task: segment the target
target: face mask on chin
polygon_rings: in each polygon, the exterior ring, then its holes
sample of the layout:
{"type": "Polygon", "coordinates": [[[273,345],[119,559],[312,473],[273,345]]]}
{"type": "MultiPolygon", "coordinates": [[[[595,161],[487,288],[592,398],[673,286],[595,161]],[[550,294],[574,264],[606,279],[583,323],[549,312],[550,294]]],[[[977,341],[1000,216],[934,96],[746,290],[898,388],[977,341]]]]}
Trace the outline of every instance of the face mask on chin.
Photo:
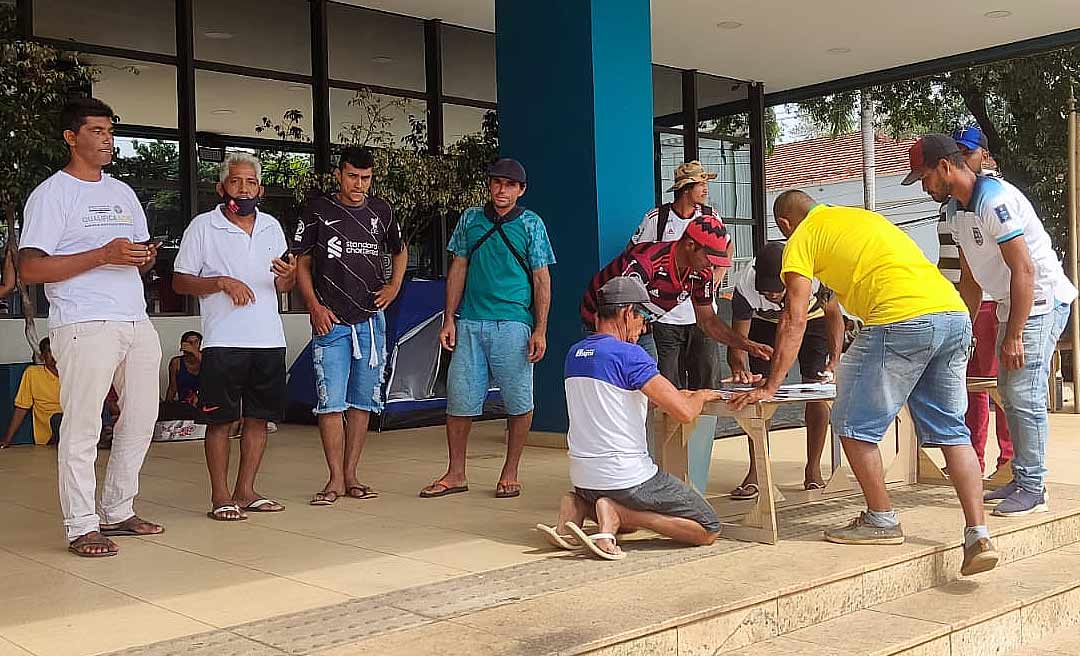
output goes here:
{"type": "Polygon", "coordinates": [[[226,194],[225,199],[225,205],[230,211],[240,216],[249,216],[255,213],[260,199],[258,197],[248,198],[235,198],[226,194]]]}

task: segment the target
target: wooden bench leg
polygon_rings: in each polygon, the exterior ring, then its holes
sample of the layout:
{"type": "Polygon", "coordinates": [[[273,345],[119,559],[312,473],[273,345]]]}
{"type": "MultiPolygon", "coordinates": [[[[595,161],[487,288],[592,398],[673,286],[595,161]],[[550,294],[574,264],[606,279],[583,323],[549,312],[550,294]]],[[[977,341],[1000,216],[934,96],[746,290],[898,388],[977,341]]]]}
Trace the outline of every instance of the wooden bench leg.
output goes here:
{"type": "Polygon", "coordinates": [[[775,544],[778,539],[778,529],[775,510],[775,503],[777,492],[772,475],[767,442],[767,419],[736,417],[738,422],[753,443],[758,477],[759,495],[752,508],[739,522],[723,524],[722,535],[733,539],[771,544],[775,544]]]}
{"type": "Polygon", "coordinates": [[[696,426],[696,419],[688,424],[680,424],[664,412],[661,416],[659,430],[656,439],[657,464],[661,470],[690,485],[688,461],[688,448],[689,440],[696,426]]]}

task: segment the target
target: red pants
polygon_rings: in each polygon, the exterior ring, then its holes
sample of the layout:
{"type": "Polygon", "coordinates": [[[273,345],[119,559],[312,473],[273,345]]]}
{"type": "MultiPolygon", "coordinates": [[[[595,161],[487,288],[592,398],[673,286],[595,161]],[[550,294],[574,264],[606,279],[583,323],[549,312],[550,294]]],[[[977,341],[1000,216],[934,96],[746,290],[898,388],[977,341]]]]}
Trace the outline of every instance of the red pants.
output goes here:
{"type": "MultiPolygon", "coordinates": [[[[996,377],[998,373],[997,344],[997,336],[998,322],[996,316],[996,303],[992,301],[984,301],[981,305],[972,330],[976,341],[976,347],[968,366],[968,376],[996,377]]],[[[969,393],[969,406],[966,416],[966,423],[970,430],[972,444],[976,452],[981,468],[985,469],[984,457],[988,431],[989,416],[991,401],[989,392],[969,393]]],[[[1012,459],[1013,449],[1004,409],[994,404],[996,420],[996,433],[1000,451],[998,462],[999,466],[1012,459]]]]}

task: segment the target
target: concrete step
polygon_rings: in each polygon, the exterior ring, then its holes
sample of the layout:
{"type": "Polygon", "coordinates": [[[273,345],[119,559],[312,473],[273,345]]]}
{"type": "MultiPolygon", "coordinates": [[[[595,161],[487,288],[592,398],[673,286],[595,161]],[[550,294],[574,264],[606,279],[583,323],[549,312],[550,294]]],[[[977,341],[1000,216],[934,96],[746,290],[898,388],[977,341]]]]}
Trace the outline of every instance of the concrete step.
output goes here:
{"type": "Polygon", "coordinates": [[[780,637],[735,650],[721,651],[726,656],[771,656],[775,654],[830,656],[986,656],[1003,655],[1059,631],[1071,632],[1074,637],[1080,630],[1080,543],[1068,546],[1007,564],[981,576],[955,581],[785,634],[780,637]]]}
{"type": "Polygon", "coordinates": [[[1080,656],[1080,630],[1076,627],[1069,627],[1057,631],[1049,636],[1035,642],[1026,645],[1009,653],[1008,656],[1080,656]]]}

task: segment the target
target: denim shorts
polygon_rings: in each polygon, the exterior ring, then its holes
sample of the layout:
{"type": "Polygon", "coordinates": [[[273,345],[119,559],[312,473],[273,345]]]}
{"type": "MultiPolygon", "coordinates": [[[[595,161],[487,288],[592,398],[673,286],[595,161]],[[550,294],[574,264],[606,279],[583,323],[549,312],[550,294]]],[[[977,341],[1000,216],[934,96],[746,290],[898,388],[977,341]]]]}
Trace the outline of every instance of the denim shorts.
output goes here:
{"type": "Polygon", "coordinates": [[[528,344],[532,331],[529,325],[516,321],[470,320],[458,319],[456,323],[456,342],[448,372],[448,393],[447,414],[460,417],[482,416],[485,399],[492,384],[499,388],[508,416],[525,415],[533,410],[533,364],[528,362],[528,344]]]}
{"type": "Polygon", "coordinates": [[[596,490],[575,488],[575,494],[589,504],[595,504],[599,498],[608,498],[631,510],[656,513],[668,516],[689,519],[698,523],[709,533],[718,533],[721,529],[721,524],[712,506],[699,494],[687,484],[660,470],[650,479],[634,487],[617,490],[596,490]]]}
{"type": "Polygon", "coordinates": [[[380,311],[366,321],[353,325],[335,324],[326,335],[315,336],[313,340],[313,361],[315,373],[317,403],[314,414],[338,413],[351,409],[380,413],[383,408],[382,386],[386,363],[386,332],[384,315],[380,311]]]}
{"type": "Polygon", "coordinates": [[[935,447],[970,444],[970,433],[965,423],[967,404],[966,373],[969,348],[972,340],[971,324],[967,314],[958,311],[930,314],[891,324],[865,327],[840,361],[837,371],[837,394],[832,411],[832,425],[835,435],[876,443],[881,441],[904,404],[908,404],[921,445],[935,447]]]}

